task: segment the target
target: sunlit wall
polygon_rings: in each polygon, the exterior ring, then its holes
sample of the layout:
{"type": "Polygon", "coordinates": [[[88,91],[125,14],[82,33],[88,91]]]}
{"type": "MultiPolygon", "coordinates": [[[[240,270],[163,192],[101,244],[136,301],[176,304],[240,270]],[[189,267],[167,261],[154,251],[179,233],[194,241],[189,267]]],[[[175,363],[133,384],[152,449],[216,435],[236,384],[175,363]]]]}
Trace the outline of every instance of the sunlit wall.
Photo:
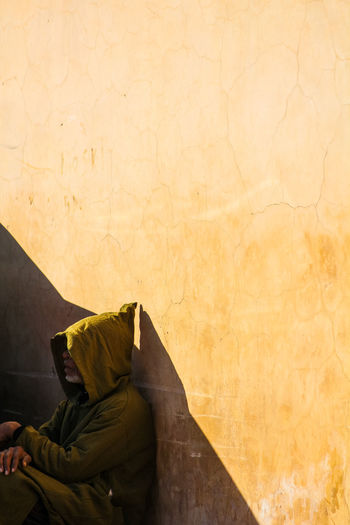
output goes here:
{"type": "MultiPolygon", "coordinates": [[[[183,385],[191,414],[238,488],[260,525],[344,525],[350,523],[348,478],[350,365],[349,349],[350,311],[350,180],[349,165],[350,3],[342,0],[236,0],[134,0],[126,2],[120,0],[2,1],[0,5],[0,206],[2,224],[66,300],[94,312],[117,309],[122,303],[135,300],[142,304],[183,385]]],[[[185,514],[178,523],[194,525],[185,514]]]]}

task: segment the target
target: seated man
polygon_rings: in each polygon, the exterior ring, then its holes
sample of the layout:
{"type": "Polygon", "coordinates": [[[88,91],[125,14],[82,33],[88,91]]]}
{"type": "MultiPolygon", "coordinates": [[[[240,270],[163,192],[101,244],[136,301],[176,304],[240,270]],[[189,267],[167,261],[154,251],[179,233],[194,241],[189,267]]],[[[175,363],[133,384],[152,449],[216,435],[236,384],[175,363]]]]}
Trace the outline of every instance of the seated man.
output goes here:
{"type": "Polygon", "coordinates": [[[5,422],[0,425],[0,442],[8,444],[0,454],[0,525],[19,525],[23,523],[42,523],[54,525],[88,525],[96,524],[135,525],[140,523],[144,514],[146,498],[150,487],[154,466],[154,438],[152,421],[149,407],[132,384],[130,378],[136,302],[122,307],[119,313],[106,313],[85,318],[59,333],[50,341],[57,372],[67,399],[59,404],[51,419],[37,430],[30,426],[23,426],[17,422],[5,422]]]}

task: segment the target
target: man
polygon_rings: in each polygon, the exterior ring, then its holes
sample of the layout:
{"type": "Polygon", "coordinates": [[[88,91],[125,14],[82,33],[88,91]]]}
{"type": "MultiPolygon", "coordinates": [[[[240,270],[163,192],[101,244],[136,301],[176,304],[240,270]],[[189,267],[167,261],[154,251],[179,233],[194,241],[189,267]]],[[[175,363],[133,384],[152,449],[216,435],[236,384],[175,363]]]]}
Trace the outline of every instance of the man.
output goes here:
{"type": "Polygon", "coordinates": [[[7,446],[0,454],[0,525],[19,525],[23,523],[42,523],[54,525],[90,525],[94,524],[135,525],[140,523],[144,514],[146,498],[152,479],[154,463],[154,442],[153,427],[149,408],[130,381],[131,361],[134,333],[134,319],[136,302],[122,307],[119,313],[106,313],[85,318],[59,333],[50,341],[57,373],[68,400],[61,402],[50,420],[37,430],[30,426],[23,426],[18,422],[5,422],[0,425],[0,442],[6,442],[7,446]]]}

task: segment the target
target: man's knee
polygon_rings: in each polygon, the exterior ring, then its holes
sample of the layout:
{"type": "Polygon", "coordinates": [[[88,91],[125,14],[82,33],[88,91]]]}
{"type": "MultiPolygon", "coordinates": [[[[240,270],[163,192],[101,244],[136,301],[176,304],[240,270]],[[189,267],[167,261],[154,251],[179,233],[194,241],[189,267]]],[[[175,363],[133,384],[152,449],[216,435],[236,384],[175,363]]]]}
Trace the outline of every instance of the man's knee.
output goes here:
{"type": "MultiPolygon", "coordinates": [[[[23,473],[19,469],[15,472],[8,475],[1,473],[0,476],[0,499],[10,491],[14,491],[15,490],[20,489],[21,485],[25,485],[24,477],[23,473]]],[[[11,493],[14,494],[14,492],[11,493]]]]}
{"type": "Polygon", "coordinates": [[[21,524],[34,506],[38,499],[38,496],[35,491],[31,481],[19,468],[17,471],[6,476],[4,474],[0,474],[0,503],[1,513],[0,524],[13,525],[21,524]]]}

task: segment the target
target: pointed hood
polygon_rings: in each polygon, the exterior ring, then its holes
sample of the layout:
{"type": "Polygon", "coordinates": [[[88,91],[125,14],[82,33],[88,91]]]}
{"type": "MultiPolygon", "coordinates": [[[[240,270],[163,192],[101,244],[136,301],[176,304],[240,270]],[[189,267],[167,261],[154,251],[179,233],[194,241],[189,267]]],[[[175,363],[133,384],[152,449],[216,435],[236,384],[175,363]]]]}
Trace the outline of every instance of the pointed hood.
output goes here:
{"type": "Polygon", "coordinates": [[[51,347],[57,372],[63,389],[68,398],[72,400],[81,394],[81,385],[69,383],[65,378],[62,353],[67,349],[83,377],[85,389],[89,396],[88,404],[93,404],[102,399],[117,388],[121,377],[131,375],[131,355],[134,338],[134,322],[135,310],[137,303],[130,303],[122,306],[119,312],[109,312],[84,318],[69,327],[65,331],[57,333],[51,340],[51,347]]]}

